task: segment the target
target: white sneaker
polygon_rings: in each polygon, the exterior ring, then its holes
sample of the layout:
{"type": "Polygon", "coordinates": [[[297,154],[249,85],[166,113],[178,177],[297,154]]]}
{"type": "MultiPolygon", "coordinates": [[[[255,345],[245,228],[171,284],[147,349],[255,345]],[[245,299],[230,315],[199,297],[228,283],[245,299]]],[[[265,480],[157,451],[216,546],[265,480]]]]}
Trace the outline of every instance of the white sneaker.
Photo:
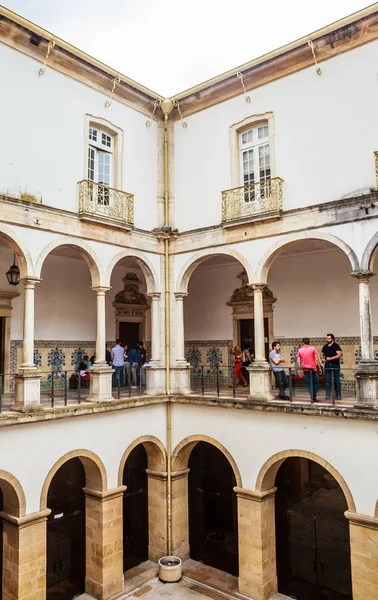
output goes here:
{"type": "Polygon", "coordinates": [[[139,386],[134,385],[133,385],[130,387],[135,389],[139,386]]]}

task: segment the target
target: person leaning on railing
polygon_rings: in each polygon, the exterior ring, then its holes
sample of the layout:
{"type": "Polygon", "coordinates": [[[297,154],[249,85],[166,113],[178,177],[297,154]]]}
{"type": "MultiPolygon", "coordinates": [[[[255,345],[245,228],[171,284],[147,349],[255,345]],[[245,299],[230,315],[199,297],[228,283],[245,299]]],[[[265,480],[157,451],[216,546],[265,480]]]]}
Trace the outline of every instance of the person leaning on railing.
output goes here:
{"type": "Polygon", "coordinates": [[[288,386],[288,381],[286,373],[284,369],[283,364],[285,360],[280,351],[280,344],[277,340],[272,343],[272,349],[269,355],[269,358],[271,366],[275,379],[276,388],[280,391],[278,397],[286,400],[291,398],[286,395],[286,390],[288,386]]]}

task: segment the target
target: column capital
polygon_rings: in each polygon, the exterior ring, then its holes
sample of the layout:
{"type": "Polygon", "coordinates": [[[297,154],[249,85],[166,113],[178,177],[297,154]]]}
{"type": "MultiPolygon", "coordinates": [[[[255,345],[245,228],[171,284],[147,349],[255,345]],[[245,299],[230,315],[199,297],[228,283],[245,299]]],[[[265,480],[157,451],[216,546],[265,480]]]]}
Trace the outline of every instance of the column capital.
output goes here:
{"type": "Polygon", "coordinates": [[[251,284],[254,292],[258,292],[261,291],[262,293],[267,286],[267,284],[265,283],[253,283],[255,284],[251,284]]]}
{"type": "Polygon", "coordinates": [[[109,500],[123,495],[127,488],[123,485],[119,486],[119,487],[104,491],[94,490],[90,488],[85,487],[83,490],[85,495],[95,499],[101,502],[105,502],[109,500]]]}
{"type": "Polygon", "coordinates": [[[263,502],[270,498],[274,496],[277,490],[276,486],[265,491],[261,492],[257,490],[252,490],[241,488],[236,486],[232,489],[237,495],[238,497],[256,502],[263,502]]]}
{"type": "Polygon", "coordinates": [[[159,300],[161,296],[161,293],[159,292],[149,292],[145,294],[153,300],[159,300]]]}
{"type": "Polygon", "coordinates": [[[346,510],[344,514],[347,519],[348,519],[350,523],[356,525],[370,529],[378,530],[378,518],[351,512],[346,510]]]}
{"type": "Polygon", "coordinates": [[[92,290],[96,292],[97,293],[105,293],[111,289],[111,287],[109,286],[92,286],[92,290]]]}
{"type": "Polygon", "coordinates": [[[174,293],[176,300],[182,300],[189,295],[188,294],[187,292],[176,292],[174,293]]]}
{"type": "Polygon", "coordinates": [[[4,520],[18,527],[19,529],[45,521],[50,514],[52,509],[45,509],[45,510],[20,517],[16,517],[7,513],[4,511],[0,511],[0,517],[4,520]]]}
{"type": "Polygon", "coordinates": [[[364,270],[362,269],[360,270],[352,271],[351,276],[356,278],[360,284],[360,282],[364,283],[368,283],[371,278],[376,274],[368,270],[364,270]]]}
{"type": "Polygon", "coordinates": [[[35,284],[39,283],[43,280],[41,278],[33,277],[26,277],[19,280],[23,283],[25,287],[33,287],[34,289],[35,284]]]}

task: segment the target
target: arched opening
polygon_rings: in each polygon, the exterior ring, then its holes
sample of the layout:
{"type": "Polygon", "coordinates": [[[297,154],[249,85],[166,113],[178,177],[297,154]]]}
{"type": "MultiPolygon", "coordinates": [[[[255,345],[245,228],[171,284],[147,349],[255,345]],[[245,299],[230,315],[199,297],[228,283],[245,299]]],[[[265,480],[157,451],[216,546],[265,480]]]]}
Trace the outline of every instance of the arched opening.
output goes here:
{"type": "Polygon", "coordinates": [[[85,507],[85,497],[83,489],[86,484],[86,477],[84,467],[80,459],[76,457],[68,460],[57,470],[50,482],[47,495],[47,506],[51,511],[47,521],[47,555],[46,594],[47,600],[68,600],[85,591],[86,540],[85,507]]]}
{"type": "Polygon", "coordinates": [[[144,446],[141,442],[131,451],[126,460],[123,472],[122,484],[126,486],[126,490],[123,499],[123,570],[127,571],[144,561],[148,559],[148,494],[147,475],[146,471],[148,464],[147,453],[144,446]]]}
{"type": "Polygon", "coordinates": [[[343,513],[348,509],[346,498],[340,486],[334,477],[326,469],[316,462],[306,458],[290,457],[284,460],[277,472],[275,483],[277,489],[275,501],[276,548],[278,591],[299,600],[352,600],[349,528],[349,524],[343,513]]]}
{"type": "Polygon", "coordinates": [[[237,483],[233,469],[227,458],[218,448],[207,442],[200,441],[196,444],[191,452],[188,464],[189,470],[189,534],[190,554],[191,558],[233,575],[238,575],[238,537],[237,504],[236,495],[233,490],[237,483]]]}
{"type": "Polygon", "coordinates": [[[35,328],[34,361],[42,374],[41,385],[41,398],[47,402],[53,398],[55,404],[62,404],[65,398],[76,402],[79,396],[85,397],[89,395],[90,377],[86,370],[94,360],[96,341],[96,294],[92,289],[93,281],[97,268],[91,256],[78,246],[65,244],[53,248],[40,265],[42,281],[36,286],[35,297],[35,328]]]}
{"type": "Polygon", "coordinates": [[[140,265],[141,261],[133,257],[123,256],[113,267],[110,276],[110,290],[106,296],[106,336],[109,343],[108,349],[111,354],[117,339],[120,339],[121,345],[125,350],[124,357],[124,366],[122,366],[122,359],[115,364],[115,371],[113,375],[113,388],[120,388],[120,394],[140,394],[146,383],[146,374],[143,366],[151,357],[151,324],[150,303],[147,295],[148,283],[140,265]]]}
{"type": "Polygon", "coordinates": [[[259,275],[267,284],[276,299],[274,310],[273,334],[269,339],[270,344],[274,341],[280,342],[280,351],[285,362],[277,366],[272,365],[274,371],[283,370],[288,376],[290,368],[292,376],[292,388],[286,379],[280,388],[281,375],[273,373],[277,396],[284,397],[291,391],[293,398],[302,401],[316,400],[322,402],[355,403],[355,369],[361,359],[359,313],[358,286],[351,274],[353,259],[335,243],[322,239],[303,239],[287,243],[270,252],[259,268],[259,275]],[[311,346],[315,347],[320,358],[324,346],[331,362],[322,359],[322,372],[318,374],[316,370],[298,369],[297,364],[298,350],[302,348],[302,338],[308,338],[311,346]],[[328,345],[326,335],[330,333],[334,335],[337,346],[328,345]],[[340,349],[342,353],[341,360],[335,358],[340,349]]]}
{"type": "MultiPolygon", "coordinates": [[[[188,286],[188,295],[184,299],[184,330],[185,336],[184,357],[192,366],[192,390],[196,392],[213,392],[217,390],[224,395],[233,394],[229,388],[235,384],[236,394],[243,396],[249,395],[249,375],[247,368],[255,353],[254,318],[254,304],[253,291],[248,279],[247,272],[242,263],[233,256],[225,254],[204,257],[196,266],[191,266],[184,280],[188,286]],[[235,347],[241,348],[237,359],[232,353],[235,347]]],[[[272,334],[271,328],[274,298],[267,292],[264,298],[266,339],[272,334]]]]}

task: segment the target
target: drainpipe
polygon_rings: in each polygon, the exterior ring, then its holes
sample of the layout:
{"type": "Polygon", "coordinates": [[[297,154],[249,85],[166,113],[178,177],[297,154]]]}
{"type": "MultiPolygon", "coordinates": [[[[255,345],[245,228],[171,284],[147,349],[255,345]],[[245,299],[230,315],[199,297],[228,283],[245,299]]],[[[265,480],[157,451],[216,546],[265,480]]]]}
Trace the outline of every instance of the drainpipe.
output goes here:
{"type": "Polygon", "coordinates": [[[168,99],[164,99],[161,104],[161,109],[164,115],[164,223],[164,227],[167,232],[167,236],[164,240],[165,280],[165,351],[166,373],[166,395],[168,396],[167,407],[167,507],[167,552],[169,557],[172,552],[172,489],[171,466],[172,443],[171,434],[171,415],[170,388],[170,284],[169,277],[170,273],[169,266],[169,232],[170,228],[169,221],[169,183],[168,160],[168,122],[169,116],[174,106],[172,102],[168,99]]]}

